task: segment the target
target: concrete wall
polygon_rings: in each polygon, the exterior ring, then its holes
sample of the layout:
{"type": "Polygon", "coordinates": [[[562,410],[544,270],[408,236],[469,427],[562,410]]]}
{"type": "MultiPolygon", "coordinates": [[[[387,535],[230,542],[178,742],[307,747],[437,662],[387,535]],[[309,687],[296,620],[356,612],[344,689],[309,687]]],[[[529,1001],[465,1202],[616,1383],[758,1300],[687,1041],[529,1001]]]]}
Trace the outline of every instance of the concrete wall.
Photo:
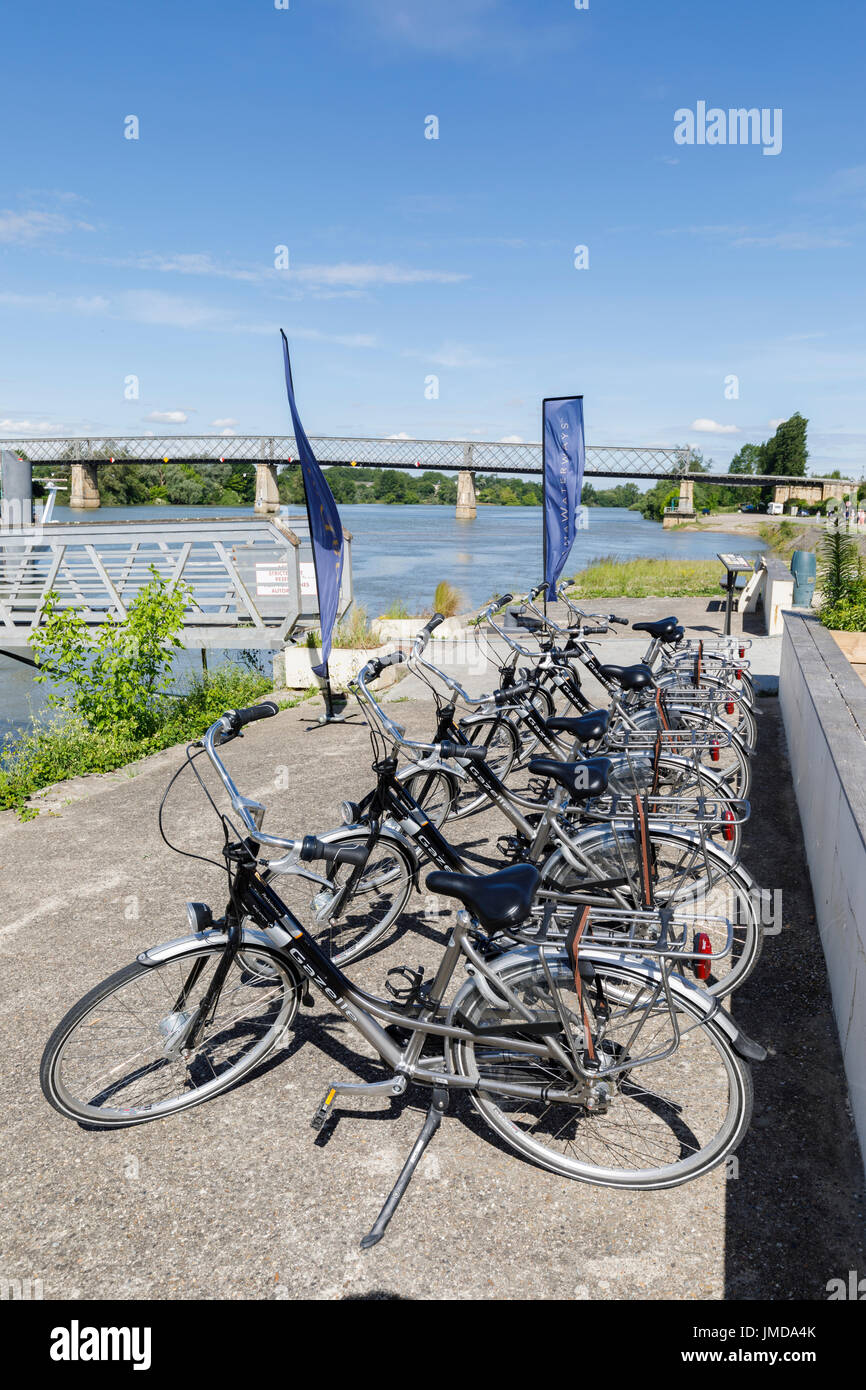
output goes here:
{"type": "Polygon", "coordinates": [[[785,616],[780,682],[780,698],[822,944],[825,955],[855,1121],[862,1153],[866,1155],[866,690],[829,633],[813,618],[789,612],[785,616]]]}

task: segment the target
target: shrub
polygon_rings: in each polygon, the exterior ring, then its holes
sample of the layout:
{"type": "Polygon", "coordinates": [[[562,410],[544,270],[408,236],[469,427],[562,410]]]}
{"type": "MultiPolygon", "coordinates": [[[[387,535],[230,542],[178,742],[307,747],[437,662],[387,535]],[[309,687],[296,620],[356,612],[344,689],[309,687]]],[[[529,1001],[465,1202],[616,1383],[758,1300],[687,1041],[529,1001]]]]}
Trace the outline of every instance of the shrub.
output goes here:
{"type": "Polygon", "coordinates": [[[850,632],[866,632],[866,589],[858,596],[843,598],[834,604],[821,606],[821,620],[823,625],[831,629],[850,632]]]}
{"type": "MultiPolygon", "coordinates": [[[[381,646],[384,640],[379,629],[369,622],[366,609],[354,605],[349,616],[335,627],[332,637],[332,648],[337,649],[371,649],[381,646]]],[[[307,633],[306,644],[308,648],[317,649],[321,647],[321,631],[315,630],[307,633]]]]}
{"type": "Polygon", "coordinates": [[[841,530],[837,518],[832,528],[827,530],[820,543],[819,551],[820,557],[818,577],[824,604],[831,607],[852,596],[855,590],[862,586],[862,574],[860,556],[856,541],[841,530]]]}
{"type": "Polygon", "coordinates": [[[72,708],[90,730],[101,733],[121,728],[137,739],[151,735],[160,720],[161,689],[172,670],[177,650],[183,647],[178,635],[191,591],[187,585],[170,586],[152,565],[153,580],[142,588],[129,606],[126,619],[119,623],[110,614],[94,632],[74,609],[59,608],[57,592],[48,592],[43,609],[43,624],[29,639],[42,668],[35,678],[40,684],[54,678],[66,686],[68,691],[49,695],[51,708],[72,708]]]}
{"type": "MultiPolygon", "coordinates": [[[[29,798],[41,789],[76,776],[115,770],[156,751],[198,738],[227,709],[248,706],[272,689],[271,677],[229,663],[209,675],[190,679],[185,690],[176,698],[163,697],[156,722],[148,737],[135,736],[127,723],[94,732],[80,713],[67,705],[37,719],[30,730],[18,737],[8,736],[0,752],[0,809],[15,808],[24,819],[37,813],[26,805],[29,798]]],[[[297,703],[297,698],[279,702],[282,708],[297,703]]]]}
{"type": "Polygon", "coordinates": [[[455,616],[458,612],[461,602],[461,596],[459,591],[447,581],[443,580],[437,585],[434,593],[433,606],[434,612],[439,613],[446,618],[455,616]]]}

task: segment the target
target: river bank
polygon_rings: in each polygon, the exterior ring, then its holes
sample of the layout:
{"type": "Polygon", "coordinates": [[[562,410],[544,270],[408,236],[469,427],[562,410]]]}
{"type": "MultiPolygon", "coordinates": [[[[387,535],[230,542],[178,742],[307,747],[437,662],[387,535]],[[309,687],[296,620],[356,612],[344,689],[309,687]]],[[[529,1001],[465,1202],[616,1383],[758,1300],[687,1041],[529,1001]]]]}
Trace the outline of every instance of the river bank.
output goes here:
{"type": "MultiPolygon", "coordinates": [[[[361,504],[340,507],[344,527],[351,532],[355,600],[374,619],[400,600],[411,615],[431,609],[436,584],[445,579],[461,593],[460,612],[476,608],[497,591],[524,592],[538,581],[542,570],[540,507],[492,506],[481,508],[475,520],[458,520],[451,509],[433,505],[361,504]]],[[[590,510],[588,530],[579,531],[564,573],[570,575],[601,559],[673,558],[716,562],[716,552],[725,548],[715,533],[700,534],[701,529],[671,532],[627,509],[598,507],[590,510]]],[[[48,687],[35,685],[30,670],[0,659],[0,736],[27,727],[33,714],[43,708],[48,687]]],[[[249,515],[249,508],[180,507],[176,506],[105,507],[89,514],[58,507],[56,519],[81,523],[205,516],[219,514],[249,515]]],[[[753,555],[766,548],[757,536],[750,542],[736,529],[731,543],[753,555]]],[[[198,653],[184,653],[178,664],[178,673],[192,675],[199,660],[198,653]]],[[[283,509],[289,525],[298,509],[283,509]]],[[[721,520],[737,521],[736,515],[721,520]]]]}

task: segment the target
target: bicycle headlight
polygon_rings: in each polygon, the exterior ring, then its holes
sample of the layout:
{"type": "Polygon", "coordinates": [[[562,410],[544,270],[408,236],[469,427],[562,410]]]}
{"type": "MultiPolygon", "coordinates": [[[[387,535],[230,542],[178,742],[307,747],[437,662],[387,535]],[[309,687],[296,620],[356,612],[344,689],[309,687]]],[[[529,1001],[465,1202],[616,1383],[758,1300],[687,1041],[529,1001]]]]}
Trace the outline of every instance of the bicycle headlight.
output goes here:
{"type": "Polygon", "coordinates": [[[342,820],[344,824],[349,825],[355,823],[358,817],[359,809],[356,803],[346,800],[341,803],[340,811],[342,820]]]}
{"type": "Polygon", "coordinates": [[[194,933],[200,933],[208,929],[212,924],[213,920],[212,911],[208,905],[200,902],[187,902],[185,906],[190,930],[194,933]]]}

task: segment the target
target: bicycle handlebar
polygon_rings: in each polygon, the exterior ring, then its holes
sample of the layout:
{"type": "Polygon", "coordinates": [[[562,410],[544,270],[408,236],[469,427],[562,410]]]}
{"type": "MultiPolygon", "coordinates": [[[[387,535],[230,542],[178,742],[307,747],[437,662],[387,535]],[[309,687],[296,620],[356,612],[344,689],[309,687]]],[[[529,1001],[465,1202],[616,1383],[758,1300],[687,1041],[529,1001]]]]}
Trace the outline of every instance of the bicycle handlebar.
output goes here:
{"type": "Polygon", "coordinates": [[[443,757],[447,758],[462,759],[480,763],[486,761],[487,751],[486,746],[479,746],[468,744],[456,743],[446,740],[439,745],[443,757]]]}
{"type": "Polygon", "coordinates": [[[218,722],[222,736],[221,742],[238,734],[244,726],[255,721],[275,716],[279,711],[275,701],[266,701],[261,704],[236,710],[228,710],[218,722]]]}
{"type": "Polygon", "coordinates": [[[325,843],[313,835],[304,836],[299,853],[300,862],[309,862],[321,859],[330,864],[347,863],[356,866],[365,864],[368,854],[367,846],[362,845],[357,846],[325,843]]]}

